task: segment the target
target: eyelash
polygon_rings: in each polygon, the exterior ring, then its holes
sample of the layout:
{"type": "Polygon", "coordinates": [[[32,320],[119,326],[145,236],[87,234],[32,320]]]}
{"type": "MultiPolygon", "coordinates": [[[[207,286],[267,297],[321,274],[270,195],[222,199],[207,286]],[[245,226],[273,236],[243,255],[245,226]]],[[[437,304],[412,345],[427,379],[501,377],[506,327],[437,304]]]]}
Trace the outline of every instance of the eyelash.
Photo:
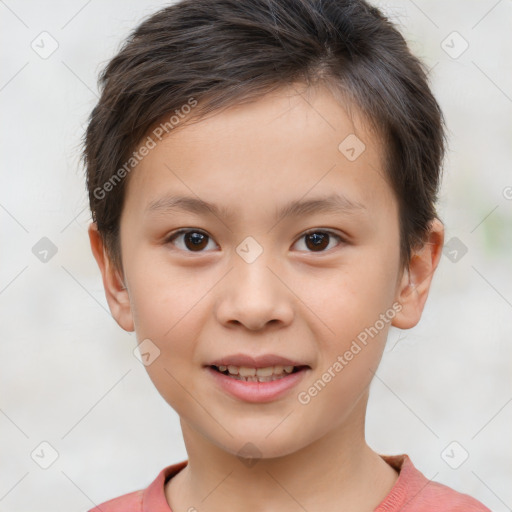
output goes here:
{"type": "MultiPolygon", "coordinates": [[[[191,229],[182,229],[170,234],[165,241],[166,244],[170,244],[178,237],[185,234],[192,233],[199,233],[206,236],[211,242],[213,240],[207,233],[199,229],[189,228],[191,229]]],[[[326,229],[311,229],[304,233],[299,237],[297,241],[298,241],[309,235],[317,233],[327,234],[331,237],[337,238],[340,244],[346,243],[346,241],[343,237],[336,233],[330,230],[326,229]]],[[[302,252],[319,253],[323,253],[328,252],[333,249],[328,249],[321,251],[300,251],[302,252]]],[[[204,250],[196,251],[191,251],[187,249],[178,249],[191,253],[195,253],[209,252],[204,250]]]]}

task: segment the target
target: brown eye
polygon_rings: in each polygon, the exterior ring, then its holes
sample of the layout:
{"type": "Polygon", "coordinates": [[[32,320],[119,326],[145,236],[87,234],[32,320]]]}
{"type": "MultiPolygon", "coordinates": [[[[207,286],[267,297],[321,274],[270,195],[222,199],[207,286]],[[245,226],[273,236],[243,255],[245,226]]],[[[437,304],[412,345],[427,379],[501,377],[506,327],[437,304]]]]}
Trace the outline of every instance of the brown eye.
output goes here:
{"type": "Polygon", "coordinates": [[[213,242],[209,236],[201,231],[189,229],[190,230],[181,230],[175,233],[168,238],[167,243],[171,243],[182,250],[190,252],[205,252],[202,250],[207,247],[210,241],[213,242]]]}
{"type": "Polygon", "coordinates": [[[325,252],[328,248],[330,249],[332,245],[331,243],[333,239],[337,239],[338,241],[343,242],[343,239],[338,235],[332,232],[328,231],[323,231],[318,230],[314,231],[311,231],[303,235],[302,236],[297,243],[303,240],[307,251],[312,252],[325,252]]]}
{"type": "Polygon", "coordinates": [[[310,249],[315,251],[318,250],[324,250],[328,246],[329,240],[329,235],[325,233],[314,233],[306,235],[306,246],[310,249]]]}
{"type": "Polygon", "coordinates": [[[185,233],[184,238],[185,246],[193,251],[197,250],[201,250],[207,246],[208,236],[198,232],[185,233]]]}

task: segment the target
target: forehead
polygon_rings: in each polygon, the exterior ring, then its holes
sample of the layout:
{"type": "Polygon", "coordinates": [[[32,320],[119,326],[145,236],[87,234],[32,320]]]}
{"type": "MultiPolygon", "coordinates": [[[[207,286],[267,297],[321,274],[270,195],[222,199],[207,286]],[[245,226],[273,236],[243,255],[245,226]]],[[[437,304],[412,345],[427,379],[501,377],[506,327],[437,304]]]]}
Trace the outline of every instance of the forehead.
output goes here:
{"type": "Polygon", "coordinates": [[[155,204],[165,202],[167,196],[186,195],[206,202],[223,205],[223,212],[229,216],[236,216],[239,210],[253,210],[274,203],[288,203],[299,198],[337,192],[354,204],[393,202],[393,195],[385,178],[383,148],[377,136],[369,131],[354,108],[348,112],[342,103],[325,88],[313,88],[288,87],[250,102],[226,108],[191,123],[184,123],[155,145],[131,173],[124,204],[139,211],[155,210],[155,204]]]}

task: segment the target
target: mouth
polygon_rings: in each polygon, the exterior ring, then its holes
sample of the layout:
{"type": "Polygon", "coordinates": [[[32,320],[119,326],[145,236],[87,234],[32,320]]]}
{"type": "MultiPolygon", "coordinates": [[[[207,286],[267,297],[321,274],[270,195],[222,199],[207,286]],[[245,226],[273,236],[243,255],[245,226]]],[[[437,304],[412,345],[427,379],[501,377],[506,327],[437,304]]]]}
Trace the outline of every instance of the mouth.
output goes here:
{"type": "Polygon", "coordinates": [[[293,389],[297,387],[311,369],[309,365],[272,354],[254,357],[243,354],[236,354],[208,363],[205,368],[213,379],[212,383],[219,389],[240,401],[257,403],[270,402],[289,395],[293,389]]]}
{"type": "Polygon", "coordinates": [[[298,372],[309,367],[305,365],[293,366],[295,365],[279,365],[263,367],[254,367],[230,365],[210,365],[210,368],[217,372],[234,379],[246,382],[261,382],[259,383],[270,382],[284,378],[292,374],[298,372]]]}

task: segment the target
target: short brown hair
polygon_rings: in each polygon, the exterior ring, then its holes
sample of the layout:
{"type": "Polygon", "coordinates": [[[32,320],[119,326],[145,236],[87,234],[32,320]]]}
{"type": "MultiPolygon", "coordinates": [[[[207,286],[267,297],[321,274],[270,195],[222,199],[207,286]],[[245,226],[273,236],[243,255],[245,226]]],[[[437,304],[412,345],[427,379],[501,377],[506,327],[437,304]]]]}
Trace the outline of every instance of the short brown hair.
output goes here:
{"type": "Polygon", "coordinates": [[[411,53],[402,35],[380,11],[363,0],[182,0],[155,13],[137,27],[101,73],[99,79],[101,97],[91,114],[83,142],[83,161],[85,165],[91,213],[114,264],[121,270],[119,227],[128,173],[136,164],[133,153],[154,126],[166,116],[183,113],[184,106],[195,102],[193,116],[198,118],[216,110],[259,97],[278,88],[298,82],[309,84],[322,82],[335,88],[359,109],[368,123],[381,135],[385,150],[384,163],[387,177],[398,201],[401,243],[400,252],[402,265],[407,265],[413,248],[422,243],[436,212],[435,208],[445,147],[444,121],[442,113],[428,85],[427,70],[423,63],[411,53]]]}

